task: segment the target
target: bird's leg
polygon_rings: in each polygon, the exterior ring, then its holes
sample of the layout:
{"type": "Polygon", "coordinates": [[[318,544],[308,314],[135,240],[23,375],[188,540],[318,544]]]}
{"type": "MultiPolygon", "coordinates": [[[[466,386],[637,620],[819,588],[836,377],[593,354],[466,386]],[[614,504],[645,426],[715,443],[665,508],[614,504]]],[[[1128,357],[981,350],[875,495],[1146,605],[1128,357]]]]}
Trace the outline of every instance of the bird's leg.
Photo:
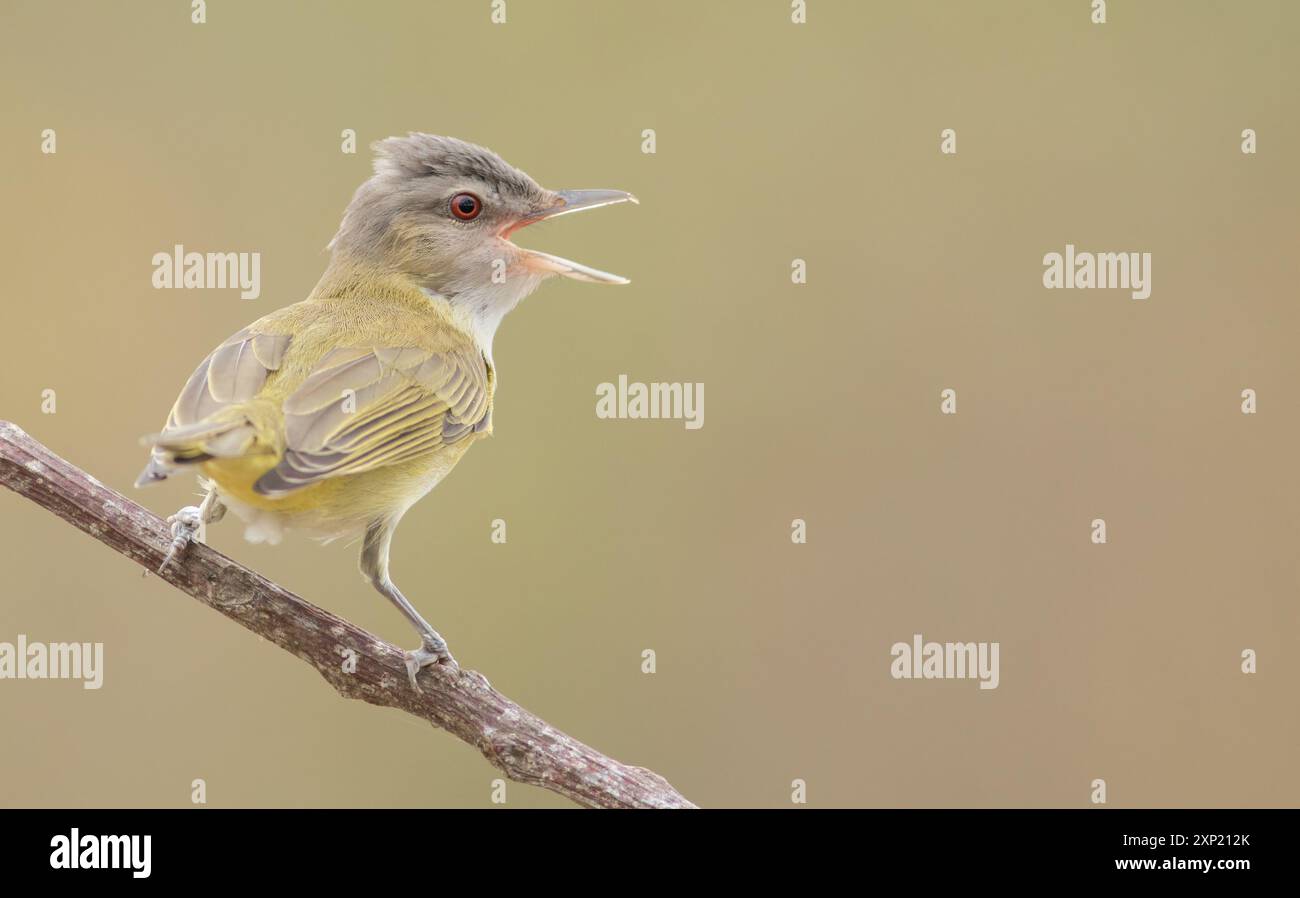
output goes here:
{"type": "Polygon", "coordinates": [[[459,667],[442,636],[428,624],[390,580],[381,580],[374,583],[375,588],[396,605],[421,636],[422,644],[420,648],[405,652],[405,661],[410,681],[417,693],[422,691],[416,679],[419,669],[439,662],[454,667],[459,667]]]}
{"type": "Polygon", "coordinates": [[[219,521],[225,514],[226,506],[220,502],[215,487],[208,483],[206,493],[199,506],[185,506],[167,519],[171,527],[173,541],[158,570],[158,574],[163,574],[169,565],[174,564],[190,543],[207,523],[219,521]]]}
{"type": "Polygon", "coordinates": [[[386,519],[374,523],[367,529],[360,561],[361,572],[374,588],[392,602],[421,636],[422,647],[405,653],[405,662],[412,687],[418,692],[422,692],[417,680],[417,674],[423,667],[438,663],[446,664],[455,669],[458,665],[440,634],[424,619],[390,579],[388,571],[389,549],[397,519],[386,519]]]}

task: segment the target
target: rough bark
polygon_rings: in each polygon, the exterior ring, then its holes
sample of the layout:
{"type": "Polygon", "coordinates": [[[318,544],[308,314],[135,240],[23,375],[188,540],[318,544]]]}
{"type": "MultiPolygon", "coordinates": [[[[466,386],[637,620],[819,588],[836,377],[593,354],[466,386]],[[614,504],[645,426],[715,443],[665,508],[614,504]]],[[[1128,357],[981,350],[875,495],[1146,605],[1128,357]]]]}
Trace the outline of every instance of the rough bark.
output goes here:
{"type": "MultiPolygon", "coordinates": [[[[162,577],[171,585],[312,665],[342,696],[398,709],[428,721],[476,748],[511,780],[546,788],[588,807],[635,808],[684,808],[695,807],[657,773],[615,761],[553,727],[493,689],[481,674],[467,669],[426,668],[421,677],[422,694],[410,687],[401,649],[307,601],[205,545],[195,542],[162,577]],[[355,654],[355,672],[344,672],[349,651],[355,654]]],[[[156,571],[172,539],[166,522],[60,457],[10,422],[0,422],[0,482],[149,570],[156,571]]]]}

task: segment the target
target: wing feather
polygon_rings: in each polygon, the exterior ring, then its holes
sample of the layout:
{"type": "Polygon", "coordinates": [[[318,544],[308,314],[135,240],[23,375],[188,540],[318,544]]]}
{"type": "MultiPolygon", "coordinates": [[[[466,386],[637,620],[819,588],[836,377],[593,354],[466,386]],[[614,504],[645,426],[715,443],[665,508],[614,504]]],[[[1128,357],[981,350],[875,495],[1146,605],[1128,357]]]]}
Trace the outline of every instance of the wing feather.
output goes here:
{"type": "Polygon", "coordinates": [[[287,448],[280,463],[260,478],[253,489],[267,495],[279,495],[328,478],[360,473],[426,456],[488,427],[492,374],[479,350],[470,344],[440,352],[417,347],[352,347],[335,349],[325,355],[306,379],[284,402],[287,448]]]}
{"type": "Polygon", "coordinates": [[[201,363],[189,379],[173,407],[164,432],[202,422],[227,405],[246,401],[257,395],[271,372],[279,369],[290,341],[287,335],[256,334],[246,327],[224,342],[201,363]]]}
{"type": "Polygon", "coordinates": [[[235,334],[219,346],[202,361],[187,381],[171,410],[163,430],[154,436],[150,462],[138,480],[137,485],[164,479],[180,465],[199,462],[212,457],[232,457],[245,451],[253,435],[252,429],[243,422],[221,419],[217,414],[232,405],[250,400],[260,392],[271,372],[279,370],[290,342],[290,336],[254,333],[253,325],[235,334]]]}

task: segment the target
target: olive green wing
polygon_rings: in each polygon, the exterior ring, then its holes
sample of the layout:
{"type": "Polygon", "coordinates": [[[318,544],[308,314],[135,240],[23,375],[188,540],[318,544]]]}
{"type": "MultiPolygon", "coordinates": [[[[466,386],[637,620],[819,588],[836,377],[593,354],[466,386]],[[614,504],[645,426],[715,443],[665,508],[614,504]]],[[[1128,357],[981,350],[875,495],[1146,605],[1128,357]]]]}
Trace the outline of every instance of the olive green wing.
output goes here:
{"type": "Polygon", "coordinates": [[[336,348],[325,355],[305,380],[284,402],[286,450],[278,465],[256,481],[254,491],[269,496],[282,495],[328,478],[357,474],[431,454],[490,427],[491,370],[478,348],[468,344],[438,352],[419,348],[336,348]]]}
{"type": "Polygon", "coordinates": [[[255,324],[234,334],[207,356],[190,377],[171,410],[164,429],[149,440],[152,445],[150,462],[137,480],[138,486],[164,479],[179,466],[217,456],[237,455],[247,443],[250,433],[240,420],[218,414],[230,406],[249,401],[257,395],[272,372],[279,370],[290,342],[290,336],[259,333],[255,324]]]}
{"type": "Polygon", "coordinates": [[[287,335],[262,334],[249,327],[240,331],[223,343],[205,359],[191,376],[172,409],[164,432],[198,424],[226,406],[251,400],[261,389],[270,373],[280,368],[291,338],[287,335]]]}

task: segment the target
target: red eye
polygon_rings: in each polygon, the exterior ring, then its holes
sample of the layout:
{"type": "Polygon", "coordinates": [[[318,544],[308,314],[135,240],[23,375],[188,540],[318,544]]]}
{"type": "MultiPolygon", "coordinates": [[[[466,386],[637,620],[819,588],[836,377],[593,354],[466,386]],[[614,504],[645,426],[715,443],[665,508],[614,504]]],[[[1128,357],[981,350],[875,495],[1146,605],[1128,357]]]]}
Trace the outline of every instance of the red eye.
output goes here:
{"type": "Polygon", "coordinates": [[[453,197],[450,204],[452,214],[458,219],[467,221],[476,218],[482,210],[482,203],[478,197],[469,193],[460,193],[453,197]]]}

